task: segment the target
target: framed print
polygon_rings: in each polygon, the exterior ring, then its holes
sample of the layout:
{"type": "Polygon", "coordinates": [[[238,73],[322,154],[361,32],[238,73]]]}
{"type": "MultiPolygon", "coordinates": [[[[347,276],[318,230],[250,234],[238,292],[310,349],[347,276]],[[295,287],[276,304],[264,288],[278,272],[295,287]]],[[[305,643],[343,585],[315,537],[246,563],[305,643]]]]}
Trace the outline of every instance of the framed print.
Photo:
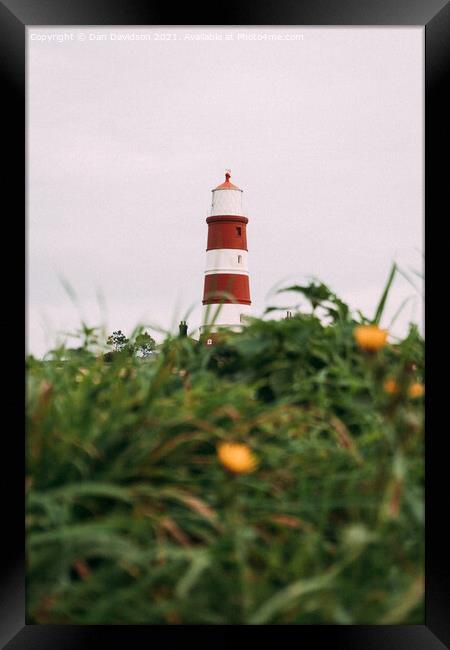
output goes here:
{"type": "Polygon", "coordinates": [[[432,423],[445,399],[437,371],[446,339],[441,316],[425,356],[425,326],[434,328],[429,315],[443,304],[444,251],[429,253],[433,226],[443,222],[445,172],[439,159],[444,123],[449,11],[446,2],[283,2],[255,7],[233,2],[204,10],[186,5],[176,16],[157,4],[0,1],[0,43],[7,170],[4,192],[9,204],[5,226],[18,228],[4,240],[17,245],[18,253],[7,258],[5,313],[21,321],[5,333],[14,418],[20,410],[22,306],[17,280],[25,270],[25,434],[9,424],[4,436],[5,500],[1,639],[5,648],[85,648],[117,643],[140,647],[155,640],[187,643],[185,635],[215,640],[218,635],[267,635],[343,648],[442,648],[450,645],[445,499],[445,428],[432,423]]]}

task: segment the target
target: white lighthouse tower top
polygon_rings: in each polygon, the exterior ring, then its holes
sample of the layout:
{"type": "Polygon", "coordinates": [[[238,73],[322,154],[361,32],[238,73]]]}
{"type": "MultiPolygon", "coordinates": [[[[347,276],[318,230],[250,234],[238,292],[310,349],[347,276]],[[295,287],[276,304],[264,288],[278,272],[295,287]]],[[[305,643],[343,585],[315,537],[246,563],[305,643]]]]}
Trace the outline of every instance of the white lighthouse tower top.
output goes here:
{"type": "Polygon", "coordinates": [[[243,216],[242,205],[242,195],[243,191],[234,184],[230,182],[231,174],[231,170],[226,170],[225,181],[212,190],[212,197],[211,216],[222,216],[226,215],[237,216],[243,216]]]}

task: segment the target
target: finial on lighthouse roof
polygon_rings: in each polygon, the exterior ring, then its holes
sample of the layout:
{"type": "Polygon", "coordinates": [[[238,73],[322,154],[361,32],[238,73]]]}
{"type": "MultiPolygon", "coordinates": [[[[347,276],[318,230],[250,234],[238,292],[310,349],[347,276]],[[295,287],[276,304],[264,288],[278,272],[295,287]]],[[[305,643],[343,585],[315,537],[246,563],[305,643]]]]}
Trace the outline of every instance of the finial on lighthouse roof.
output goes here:
{"type": "Polygon", "coordinates": [[[231,174],[231,169],[226,169],[225,172],[225,181],[214,189],[219,190],[228,189],[233,190],[238,190],[242,191],[237,186],[230,182],[231,174]]]}

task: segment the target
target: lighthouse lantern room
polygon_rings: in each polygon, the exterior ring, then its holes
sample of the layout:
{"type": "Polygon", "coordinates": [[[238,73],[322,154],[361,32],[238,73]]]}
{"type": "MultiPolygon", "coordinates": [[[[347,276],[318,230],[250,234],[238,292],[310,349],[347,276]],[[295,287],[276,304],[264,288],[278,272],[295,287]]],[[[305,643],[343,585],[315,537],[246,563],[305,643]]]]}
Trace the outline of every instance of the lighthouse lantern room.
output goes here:
{"type": "MultiPolygon", "coordinates": [[[[249,277],[247,260],[248,252],[246,227],[249,219],[243,215],[242,204],[243,191],[230,181],[231,171],[227,170],[224,182],[212,190],[212,203],[210,215],[207,217],[208,231],[203,299],[203,324],[199,331],[217,332],[223,328],[235,330],[241,329],[246,317],[250,315],[250,300],[249,277]]],[[[209,335],[207,344],[214,343],[214,336],[209,335]]]]}

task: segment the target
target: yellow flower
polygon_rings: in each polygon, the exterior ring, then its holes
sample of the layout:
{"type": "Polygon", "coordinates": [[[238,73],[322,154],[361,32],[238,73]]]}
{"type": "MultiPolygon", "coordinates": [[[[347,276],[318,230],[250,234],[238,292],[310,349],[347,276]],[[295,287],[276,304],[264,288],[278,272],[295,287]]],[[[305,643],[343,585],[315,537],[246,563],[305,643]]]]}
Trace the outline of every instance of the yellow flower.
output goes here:
{"type": "Polygon", "coordinates": [[[238,474],[251,472],[256,468],[257,460],[251,450],[246,444],[238,443],[231,443],[223,442],[218,445],[217,451],[218,457],[222,465],[231,472],[238,474]]]}
{"type": "Polygon", "coordinates": [[[388,331],[380,328],[376,325],[360,325],[355,328],[354,335],[357,343],[359,347],[365,350],[373,352],[377,351],[385,345],[388,334],[388,331]]]}
{"type": "Polygon", "coordinates": [[[421,382],[415,382],[409,387],[408,391],[408,395],[412,398],[418,398],[423,396],[425,391],[424,386],[421,382]]]}
{"type": "Polygon", "coordinates": [[[383,387],[384,391],[389,394],[397,394],[399,391],[399,386],[396,380],[392,378],[389,378],[384,382],[383,387]]]}

